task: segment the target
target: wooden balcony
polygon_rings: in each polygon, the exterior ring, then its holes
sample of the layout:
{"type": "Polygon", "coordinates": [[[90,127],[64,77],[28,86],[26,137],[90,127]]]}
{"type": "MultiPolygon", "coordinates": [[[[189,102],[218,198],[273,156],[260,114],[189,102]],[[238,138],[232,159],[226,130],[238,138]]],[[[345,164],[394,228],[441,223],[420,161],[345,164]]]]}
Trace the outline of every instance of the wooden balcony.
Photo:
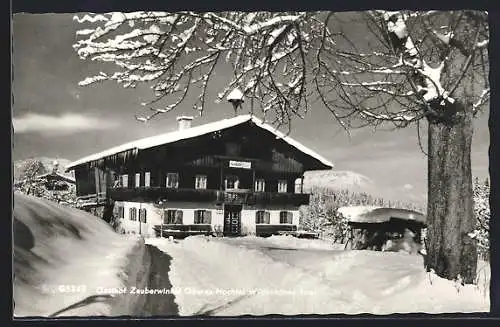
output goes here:
{"type": "Polygon", "coordinates": [[[116,201],[125,201],[148,202],[163,200],[177,202],[202,202],[222,204],[237,204],[254,205],[258,204],[269,205],[295,205],[297,206],[309,204],[309,200],[310,194],[283,193],[267,192],[254,192],[250,190],[232,190],[222,191],[218,190],[198,189],[168,188],[164,187],[142,187],[138,188],[111,188],[107,190],[108,197],[116,201]]]}
{"type": "Polygon", "coordinates": [[[120,188],[111,188],[107,190],[109,197],[116,201],[126,201],[147,202],[151,202],[161,200],[185,202],[183,201],[194,202],[217,202],[217,193],[213,190],[175,188],[157,187],[150,187],[128,188],[118,187],[120,188]]]}
{"type": "Polygon", "coordinates": [[[80,196],[76,198],[76,207],[78,208],[93,207],[103,205],[106,201],[106,193],[104,192],[100,192],[102,193],[90,194],[84,196],[80,196]]]}
{"type": "Polygon", "coordinates": [[[303,205],[308,205],[310,194],[290,193],[264,192],[258,192],[235,190],[228,191],[218,191],[218,202],[229,204],[237,204],[254,205],[258,204],[269,205],[285,205],[289,204],[298,206],[303,205]]]}

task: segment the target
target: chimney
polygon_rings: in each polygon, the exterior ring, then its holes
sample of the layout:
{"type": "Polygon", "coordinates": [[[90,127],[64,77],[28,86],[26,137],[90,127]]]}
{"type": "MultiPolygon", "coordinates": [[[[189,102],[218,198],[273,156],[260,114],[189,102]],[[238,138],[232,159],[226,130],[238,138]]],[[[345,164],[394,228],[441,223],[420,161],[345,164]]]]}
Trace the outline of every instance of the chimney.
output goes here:
{"type": "Polygon", "coordinates": [[[177,116],[178,125],[178,129],[179,131],[190,128],[191,126],[191,122],[193,119],[193,117],[191,116],[179,116],[178,118],[177,116]]]}

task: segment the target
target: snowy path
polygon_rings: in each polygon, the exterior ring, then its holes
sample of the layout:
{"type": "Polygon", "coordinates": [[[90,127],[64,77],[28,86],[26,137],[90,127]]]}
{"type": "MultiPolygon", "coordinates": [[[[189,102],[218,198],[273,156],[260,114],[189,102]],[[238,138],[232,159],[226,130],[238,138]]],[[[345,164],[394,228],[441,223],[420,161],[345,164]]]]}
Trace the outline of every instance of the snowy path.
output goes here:
{"type": "MultiPolygon", "coordinates": [[[[148,277],[147,288],[152,289],[171,289],[172,286],[168,278],[168,273],[170,269],[170,264],[171,258],[154,246],[146,245],[146,249],[151,260],[151,264],[148,277]]],[[[135,312],[131,313],[135,316],[175,316],[178,314],[178,310],[173,294],[150,294],[146,296],[139,295],[145,298],[144,306],[135,307],[135,312]]]]}
{"type": "Polygon", "coordinates": [[[436,279],[433,287],[429,286],[428,275],[423,271],[420,257],[397,253],[387,253],[368,251],[342,251],[318,240],[302,240],[283,237],[273,237],[266,239],[251,237],[218,239],[199,237],[191,237],[182,241],[170,242],[165,239],[151,239],[146,241],[173,257],[170,276],[180,315],[218,315],[223,316],[280,314],[287,315],[304,314],[359,313],[426,312],[487,311],[489,304],[487,298],[471,286],[458,292],[449,282],[436,279]]]}

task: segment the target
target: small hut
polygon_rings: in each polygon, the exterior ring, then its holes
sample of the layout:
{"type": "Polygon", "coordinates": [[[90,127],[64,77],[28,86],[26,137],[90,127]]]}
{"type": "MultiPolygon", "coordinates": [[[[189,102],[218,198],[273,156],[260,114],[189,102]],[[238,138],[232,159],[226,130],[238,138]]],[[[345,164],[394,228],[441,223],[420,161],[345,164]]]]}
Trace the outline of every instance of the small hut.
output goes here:
{"type": "Polygon", "coordinates": [[[56,161],[54,161],[52,171],[48,173],[36,176],[35,180],[40,183],[44,185],[47,190],[52,191],[66,191],[70,189],[70,187],[76,183],[74,178],[59,173],[59,163],[56,161]]]}
{"type": "Polygon", "coordinates": [[[44,174],[37,175],[29,179],[27,178],[14,182],[14,187],[21,188],[25,185],[27,185],[27,193],[30,194],[30,188],[36,186],[43,187],[45,190],[53,192],[70,191],[75,184],[75,179],[70,176],[59,173],[59,163],[56,161],[54,161],[52,171],[44,174]]]}
{"type": "Polygon", "coordinates": [[[380,251],[388,244],[395,244],[402,240],[413,242],[416,246],[421,245],[421,240],[422,230],[426,227],[425,216],[419,212],[405,209],[367,206],[353,206],[339,208],[338,212],[348,219],[348,223],[350,227],[350,236],[346,246],[352,249],[362,250],[366,249],[380,251]]]}

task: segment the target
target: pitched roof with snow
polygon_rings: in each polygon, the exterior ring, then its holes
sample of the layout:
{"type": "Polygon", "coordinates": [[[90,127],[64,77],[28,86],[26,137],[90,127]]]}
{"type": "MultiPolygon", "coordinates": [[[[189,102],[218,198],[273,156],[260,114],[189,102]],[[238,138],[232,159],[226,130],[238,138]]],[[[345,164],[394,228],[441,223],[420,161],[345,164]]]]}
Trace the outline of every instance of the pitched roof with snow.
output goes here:
{"type": "Polygon", "coordinates": [[[218,121],[181,130],[141,139],[123,144],[82,158],[71,163],[66,166],[66,171],[70,170],[79,165],[98,160],[114,155],[118,153],[130,150],[142,150],[182,140],[188,139],[207,134],[232,127],[251,121],[257,126],[274,134],[277,139],[282,139],[290,145],[305,154],[319,161],[324,165],[333,169],[333,163],[318,154],[290,137],[281,132],[274,127],[251,115],[247,114],[238,116],[231,118],[218,121]]]}
{"type": "Polygon", "coordinates": [[[348,219],[350,223],[379,223],[386,222],[392,219],[398,219],[414,221],[425,224],[426,218],[422,213],[416,211],[404,209],[372,206],[350,206],[346,207],[341,207],[336,210],[348,219]]]}
{"type": "MultiPolygon", "coordinates": [[[[39,175],[35,176],[35,180],[41,180],[46,178],[49,177],[55,178],[57,180],[63,181],[74,184],[76,183],[75,178],[73,178],[73,177],[56,172],[57,173],[49,172],[50,173],[46,173],[39,175]]],[[[23,178],[25,179],[15,181],[13,184],[17,186],[22,184],[26,182],[28,178],[23,178]]]]}
{"type": "Polygon", "coordinates": [[[49,177],[54,177],[57,179],[72,183],[75,183],[75,178],[74,178],[71,176],[65,175],[58,172],[50,172],[45,174],[37,175],[36,178],[39,179],[49,177]]]}

